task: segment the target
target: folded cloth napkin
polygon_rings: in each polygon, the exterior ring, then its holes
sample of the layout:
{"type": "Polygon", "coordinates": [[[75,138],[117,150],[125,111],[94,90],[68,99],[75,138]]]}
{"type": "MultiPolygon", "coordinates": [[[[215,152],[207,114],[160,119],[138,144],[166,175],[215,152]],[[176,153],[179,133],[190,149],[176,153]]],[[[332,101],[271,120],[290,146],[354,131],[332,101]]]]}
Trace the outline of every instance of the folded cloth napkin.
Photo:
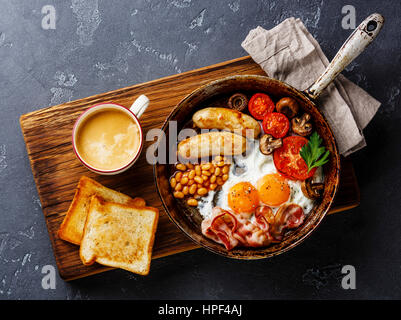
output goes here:
{"type": "MultiPolygon", "coordinates": [[[[300,90],[305,90],[313,84],[328,66],[329,62],[318,43],[308,31],[300,19],[290,18],[270,30],[266,30],[260,27],[251,30],[241,45],[270,77],[283,81],[300,90]]],[[[336,80],[325,89],[316,102],[325,116],[335,135],[340,154],[346,156],[366,146],[365,140],[362,131],[370,121],[380,107],[380,103],[359,87],[340,74],[336,80]]]]}

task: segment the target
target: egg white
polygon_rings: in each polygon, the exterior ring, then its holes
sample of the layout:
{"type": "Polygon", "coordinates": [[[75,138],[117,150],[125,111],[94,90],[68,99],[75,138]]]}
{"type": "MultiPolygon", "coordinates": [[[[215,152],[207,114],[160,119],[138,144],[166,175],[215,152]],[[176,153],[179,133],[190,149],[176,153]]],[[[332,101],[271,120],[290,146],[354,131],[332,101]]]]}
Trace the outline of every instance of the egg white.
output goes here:
{"type": "MultiPolygon", "coordinates": [[[[259,179],[268,174],[277,173],[274,163],[272,155],[265,155],[260,152],[259,147],[259,140],[255,140],[250,143],[248,151],[245,155],[234,156],[230,167],[229,178],[219,191],[210,191],[206,197],[201,198],[198,202],[198,209],[200,213],[205,219],[211,216],[213,207],[218,206],[226,210],[232,211],[228,204],[228,195],[231,187],[240,182],[250,182],[256,189],[256,184],[259,179]]],[[[287,202],[297,204],[303,208],[305,215],[309,214],[313,208],[315,202],[304,195],[301,189],[301,181],[287,180],[290,190],[290,196],[287,202]]],[[[319,167],[312,180],[323,181],[323,172],[319,167]]],[[[274,213],[279,207],[272,207],[274,213]]]]}

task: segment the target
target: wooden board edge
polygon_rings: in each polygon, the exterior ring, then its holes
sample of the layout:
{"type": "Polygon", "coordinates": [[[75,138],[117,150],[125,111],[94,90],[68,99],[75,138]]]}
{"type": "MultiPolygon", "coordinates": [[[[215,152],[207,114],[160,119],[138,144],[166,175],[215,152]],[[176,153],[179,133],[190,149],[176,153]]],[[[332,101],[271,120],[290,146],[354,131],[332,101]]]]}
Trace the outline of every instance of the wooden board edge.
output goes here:
{"type": "Polygon", "coordinates": [[[98,274],[109,271],[117,269],[117,268],[108,267],[104,266],[101,266],[101,267],[92,271],[78,275],[79,276],[71,277],[65,276],[61,271],[59,268],[59,274],[62,280],[68,282],[79,279],[86,278],[86,277],[98,274]]]}
{"type": "Polygon", "coordinates": [[[360,205],[361,199],[360,190],[358,180],[356,176],[355,169],[353,165],[351,160],[350,159],[351,165],[351,169],[353,180],[355,183],[356,199],[356,203],[355,207],[360,205]]]}
{"type": "Polygon", "coordinates": [[[331,215],[337,213],[346,213],[347,211],[357,207],[361,204],[359,202],[351,205],[347,205],[336,207],[335,209],[328,212],[328,215],[331,215]]]}
{"type": "Polygon", "coordinates": [[[351,204],[347,205],[338,206],[328,212],[328,215],[335,214],[333,213],[345,212],[354,208],[358,207],[361,203],[360,190],[359,186],[354,167],[351,162],[350,168],[352,177],[352,181],[354,182],[354,192],[356,196],[356,198],[351,204]]]}
{"type": "MultiPolygon", "coordinates": [[[[34,173],[33,162],[31,158],[30,153],[29,146],[26,140],[25,129],[23,125],[23,115],[21,115],[19,119],[21,129],[25,145],[25,148],[27,152],[29,164],[30,164],[32,174],[37,192],[41,205],[41,207],[43,202],[41,194],[39,191],[39,183],[37,180],[37,178],[34,173]]],[[[63,273],[63,267],[62,267],[58,258],[56,254],[56,246],[55,239],[52,235],[50,229],[49,222],[43,209],[43,207],[42,209],[43,217],[45,221],[47,231],[51,244],[54,258],[55,258],[56,263],[57,267],[60,277],[64,280],[66,280],[63,273]]]]}
{"type": "MultiPolygon", "coordinates": [[[[35,185],[39,198],[41,204],[41,208],[42,206],[43,200],[42,202],[42,197],[39,191],[39,181],[37,181],[37,178],[34,173],[35,171],[33,166],[33,162],[31,158],[29,147],[29,144],[27,143],[25,129],[22,123],[22,116],[20,116],[19,120],[22,133],[25,145],[25,148],[27,152],[28,159],[30,166],[33,178],[34,178],[35,185]]],[[[47,220],[42,207],[42,212],[46,221],[46,225],[47,224],[47,220]]],[[[48,231],[49,233],[49,228],[48,231]]]]}
{"type": "MultiPolygon", "coordinates": [[[[58,271],[61,279],[67,282],[83,278],[97,274],[102,273],[107,271],[116,270],[117,268],[104,266],[99,264],[99,268],[84,274],[80,274],[80,275],[74,277],[70,277],[64,273],[62,269],[60,268],[58,264],[57,263],[58,269],[58,271]]],[[[191,251],[202,248],[202,247],[194,243],[193,242],[193,246],[184,250],[177,250],[167,253],[152,257],[152,260],[154,260],[181,253],[191,251]]]]}

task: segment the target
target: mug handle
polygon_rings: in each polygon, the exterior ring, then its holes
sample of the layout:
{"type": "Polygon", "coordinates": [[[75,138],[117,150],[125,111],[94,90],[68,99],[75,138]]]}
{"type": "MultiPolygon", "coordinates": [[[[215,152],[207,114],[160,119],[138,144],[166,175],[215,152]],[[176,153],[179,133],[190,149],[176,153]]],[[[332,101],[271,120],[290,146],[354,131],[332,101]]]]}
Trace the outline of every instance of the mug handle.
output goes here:
{"type": "Polygon", "coordinates": [[[140,118],[141,116],[149,106],[149,100],[147,96],[142,94],[136,99],[132,105],[131,104],[130,111],[131,111],[135,114],[137,118],[140,118]]]}

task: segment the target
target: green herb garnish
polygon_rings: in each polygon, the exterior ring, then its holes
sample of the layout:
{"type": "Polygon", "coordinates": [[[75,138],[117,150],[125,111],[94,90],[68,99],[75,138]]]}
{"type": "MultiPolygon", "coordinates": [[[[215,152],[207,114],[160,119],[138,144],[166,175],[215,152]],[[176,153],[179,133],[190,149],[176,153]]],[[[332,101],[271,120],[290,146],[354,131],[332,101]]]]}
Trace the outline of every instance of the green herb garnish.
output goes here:
{"type": "Polygon", "coordinates": [[[303,146],[300,152],[301,157],[304,159],[308,167],[308,174],[313,167],[318,167],[323,165],[329,161],[328,156],[329,158],[330,151],[325,149],[325,147],[321,145],[323,141],[317,132],[314,132],[310,137],[309,142],[303,146]]]}

